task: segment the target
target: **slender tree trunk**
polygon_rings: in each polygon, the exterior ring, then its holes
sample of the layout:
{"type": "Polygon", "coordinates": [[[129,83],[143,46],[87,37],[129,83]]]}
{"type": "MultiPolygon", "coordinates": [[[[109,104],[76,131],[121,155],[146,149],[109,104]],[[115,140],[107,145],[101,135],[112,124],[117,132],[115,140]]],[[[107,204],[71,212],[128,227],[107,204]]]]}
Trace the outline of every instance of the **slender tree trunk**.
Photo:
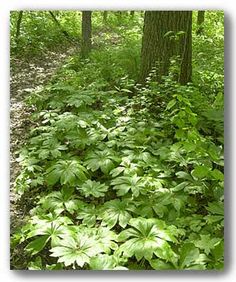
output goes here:
{"type": "Polygon", "coordinates": [[[177,59],[179,70],[176,78],[181,84],[185,84],[191,80],[192,68],[192,11],[146,11],[145,13],[143,35],[141,55],[141,62],[140,83],[144,83],[153,67],[157,67],[156,78],[160,82],[163,75],[168,75],[169,71],[170,63],[171,58],[178,56],[178,61],[177,59]]]}
{"type": "Polygon", "coordinates": [[[205,15],[205,11],[198,11],[197,18],[197,27],[196,34],[199,35],[203,34],[204,30],[204,25],[203,27],[204,23],[205,15]]]}
{"type": "Polygon", "coordinates": [[[103,23],[106,24],[107,22],[108,15],[108,11],[104,11],[103,14],[103,23]]]}
{"type": "Polygon", "coordinates": [[[54,15],[52,11],[49,11],[50,16],[51,14],[52,19],[59,29],[69,41],[73,41],[72,40],[67,31],[64,30],[60,23],[57,19],[55,15],[54,15]]]}
{"type": "Polygon", "coordinates": [[[23,15],[23,11],[19,11],[19,13],[16,25],[16,32],[15,39],[16,45],[18,48],[20,34],[21,32],[21,24],[23,15]]]}
{"type": "Polygon", "coordinates": [[[88,57],[89,54],[91,50],[91,33],[92,29],[91,20],[91,16],[92,12],[90,11],[83,11],[82,14],[82,40],[81,53],[81,57],[84,58],[88,57]]]}

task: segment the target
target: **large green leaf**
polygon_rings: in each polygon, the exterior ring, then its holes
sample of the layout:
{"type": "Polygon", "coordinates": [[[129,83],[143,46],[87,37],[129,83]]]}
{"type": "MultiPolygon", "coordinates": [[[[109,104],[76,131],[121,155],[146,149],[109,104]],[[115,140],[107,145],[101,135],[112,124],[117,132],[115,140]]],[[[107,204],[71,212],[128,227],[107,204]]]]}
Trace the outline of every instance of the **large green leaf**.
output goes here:
{"type": "Polygon", "coordinates": [[[208,211],[214,214],[220,215],[224,216],[224,206],[223,202],[210,202],[206,208],[208,211]]]}
{"type": "Polygon", "coordinates": [[[86,168],[81,165],[79,160],[77,159],[74,159],[70,160],[62,160],[51,166],[47,171],[46,180],[48,184],[48,185],[52,186],[55,185],[60,179],[60,184],[63,185],[65,184],[74,185],[78,182],[82,182],[86,180],[87,176],[86,177],[87,172],[86,168]]]}
{"type": "Polygon", "coordinates": [[[104,174],[108,174],[115,166],[115,162],[117,161],[117,157],[115,157],[116,153],[109,149],[105,149],[103,150],[96,150],[92,152],[89,153],[86,158],[86,161],[84,162],[88,169],[95,171],[99,169],[99,167],[104,174]]]}
{"type": "Polygon", "coordinates": [[[212,172],[211,170],[211,176],[215,179],[220,181],[224,181],[224,175],[220,170],[216,169],[215,168],[212,172]]]}
{"type": "Polygon", "coordinates": [[[73,106],[77,108],[84,107],[84,106],[88,106],[94,103],[94,99],[90,94],[89,96],[90,92],[84,91],[80,91],[68,97],[67,103],[69,106],[73,106]]]}
{"type": "Polygon", "coordinates": [[[48,241],[50,236],[48,235],[43,235],[45,236],[41,236],[35,239],[26,246],[26,250],[30,252],[31,252],[32,255],[34,255],[41,251],[45,246],[48,241]]]}
{"type": "Polygon", "coordinates": [[[89,264],[91,269],[94,270],[129,270],[125,267],[117,265],[119,264],[119,261],[114,255],[100,254],[98,256],[94,257],[91,258],[89,264]]]}
{"type": "Polygon", "coordinates": [[[90,268],[93,270],[111,270],[115,267],[116,263],[115,258],[114,260],[113,256],[112,256],[101,254],[96,257],[91,258],[90,263],[90,268]]]}
{"type": "Polygon", "coordinates": [[[105,225],[109,226],[110,228],[114,227],[117,223],[122,227],[125,228],[132,216],[131,217],[131,212],[133,212],[135,208],[134,209],[134,204],[128,199],[118,200],[120,199],[114,199],[116,200],[112,200],[105,203],[99,215],[99,219],[103,220],[102,221],[102,224],[105,225]]]}
{"type": "Polygon", "coordinates": [[[78,219],[82,219],[83,224],[84,224],[91,227],[95,225],[96,223],[97,217],[99,212],[99,208],[96,208],[96,206],[91,204],[85,204],[82,206],[80,206],[77,212],[77,217],[78,219]]]}
{"type": "Polygon", "coordinates": [[[99,197],[103,197],[107,191],[108,190],[108,186],[99,182],[88,180],[84,183],[84,184],[79,187],[78,186],[78,190],[80,190],[82,194],[86,197],[92,196],[97,198],[99,197]]]}
{"type": "Polygon", "coordinates": [[[113,231],[109,229],[111,228],[101,226],[100,227],[96,227],[93,234],[94,234],[96,239],[100,245],[101,248],[105,253],[110,254],[111,252],[111,250],[116,250],[117,248],[117,234],[113,231]]]}
{"type": "MultiPolygon", "coordinates": [[[[71,220],[67,217],[55,215],[55,218],[49,215],[45,216],[45,218],[42,218],[35,216],[31,221],[30,229],[27,235],[27,239],[32,238],[37,236],[38,237],[27,246],[30,246],[30,248],[32,243],[34,247],[34,242],[35,240],[37,245],[38,244],[42,243],[43,244],[43,238],[47,237],[47,241],[50,241],[50,243],[52,247],[56,245],[60,239],[67,230],[68,229],[68,225],[72,224],[71,220]]],[[[41,245],[43,249],[45,245],[41,245]]]]}
{"type": "Polygon", "coordinates": [[[135,197],[139,196],[139,195],[144,189],[145,184],[141,177],[140,177],[135,174],[134,175],[126,176],[121,176],[116,178],[111,181],[111,185],[113,185],[115,190],[117,190],[117,194],[118,196],[122,196],[126,194],[131,190],[133,194],[135,197]]]}
{"type": "Polygon", "coordinates": [[[100,246],[93,237],[87,235],[83,233],[78,233],[71,237],[66,236],[60,241],[59,245],[51,249],[51,256],[56,257],[58,258],[58,262],[63,262],[65,266],[68,266],[74,264],[75,262],[78,266],[83,267],[85,263],[89,263],[91,257],[93,257],[100,253],[104,252],[103,251],[100,247],[100,246]]]}
{"type": "Polygon", "coordinates": [[[210,168],[206,166],[196,166],[192,172],[191,171],[192,176],[196,178],[197,179],[202,179],[206,177],[210,172],[210,168]]]}
{"type": "Polygon", "coordinates": [[[132,218],[128,224],[133,227],[126,229],[119,234],[119,241],[126,241],[120,247],[118,251],[124,254],[124,256],[130,257],[135,256],[138,261],[143,258],[151,260],[154,254],[159,257],[168,261],[176,261],[176,255],[169,245],[168,241],[176,242],[176,238],[172,231],[174,230],[168,228],[163,221],[153,218],[147,219],[141,217],[137,218],[132,218]]]}
{"type": "Polygon", "coordinates": [[[181,247],[180,251],[179,266],[180,269],[203,269],[205,268],[204,263],[205,265],[206,258],[204,255],[200,254],[199,249],[195,247],[193,243],[186,243],[181,247]]]}
{"type": "Polygon", "coordinates": [[[207,235],[200,235],[201,239],[194,242],[194,245],[198,248],[204,250],[204,251],[208,256],[212,249],[214,249],[219,243],[220,245],[221,239],[219,238],[212,238],[209,234],[207,235]]]}
{"type": "Polygon", "coordinates": [[[52,211],[57,214],[59,214],[63,212],[63,211],[67,211],[72,214],[78,209],[78,207],[82,205],[83,203],[79,200],[74,197],[68,197],[64,195],[63,190],[59,192],[53,192],[48,195],[40,200],[41,205],[42,203],[42,208],[46,210],[52,211]]]}

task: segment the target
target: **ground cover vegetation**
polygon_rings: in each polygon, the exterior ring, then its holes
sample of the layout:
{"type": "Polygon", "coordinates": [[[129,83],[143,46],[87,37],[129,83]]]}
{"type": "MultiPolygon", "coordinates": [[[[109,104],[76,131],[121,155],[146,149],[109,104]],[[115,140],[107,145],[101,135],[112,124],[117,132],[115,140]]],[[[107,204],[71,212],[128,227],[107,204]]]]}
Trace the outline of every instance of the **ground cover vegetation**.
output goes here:
{"type": "Polygon", "coordinates": [[[11,238],[11,269],[50,270],[200,270],[223,269],[224,253],[223,235],[224,217],[224,165],[223,110],[224,104],[223,71],[224,25],[222,12],[161,12],[123,11],[87,12],[72,12],[52,11],[34,12],[18,11],[11,14],[11,57],[34,58],[48,50],[78,46],[75,52],[66,59],[53,77],[42,87],[25,94],[25,102],[31,113],[25,142],[16,152],[21,171],[15,179],[14,192],[19,196],[19,202],[27,206],[22,226],[12,227],[11,238]],[[159,23],[162,33],[155,29],[155,21],[159,23]]]}

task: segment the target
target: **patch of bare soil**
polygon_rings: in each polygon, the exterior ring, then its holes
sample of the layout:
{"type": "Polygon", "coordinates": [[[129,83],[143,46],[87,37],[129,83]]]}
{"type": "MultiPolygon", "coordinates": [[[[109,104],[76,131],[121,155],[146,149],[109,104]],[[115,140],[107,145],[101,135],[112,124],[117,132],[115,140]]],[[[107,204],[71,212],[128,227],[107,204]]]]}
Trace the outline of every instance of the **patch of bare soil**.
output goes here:
{"type": "Polygon", "coordinates": [[[74,52],[75,48],[71,48],[65,51],[46,52],[43,57],[30,59],[20,58],[11,58],[10,73],[10,138],[11,142],[10,153],[10,213],[11,231],[22,225],[26,211],[26,207],[19,202],[19,197],[14,191],[13,185],[16,178],[20,171],[20,168],[16,160],[17,156],[17,150],[24,144],[27,132],[29,128],[30,120],[29,120],[32,110],[25,105],[24,100],[30,93],[46,84],[66,58],[74,52]]]}

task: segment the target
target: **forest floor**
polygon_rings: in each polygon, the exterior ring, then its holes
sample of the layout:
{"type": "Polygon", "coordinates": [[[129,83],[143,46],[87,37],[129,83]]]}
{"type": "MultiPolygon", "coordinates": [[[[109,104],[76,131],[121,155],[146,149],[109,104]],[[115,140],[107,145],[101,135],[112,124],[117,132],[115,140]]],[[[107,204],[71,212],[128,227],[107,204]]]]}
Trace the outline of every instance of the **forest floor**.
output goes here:
{"type": "Polygon", "coordinates": [[[23,58],[11,58],[10,67],[10,138],[11,142],[10,153],[10,217],[11,231],[22,225],[27,207],[19,203],[19,198],[14,191],[13,184],[20,171],[20,168],[17,161],[17,150],[24,144],[29,128],[30,121],[29,117],[32,112],[31,108],[26,107],[24,100],[29,93],[39,88],[48,82],[56,71],[66,59],[70,55],[75,52],[75,48],[70,48],[66,50],[49,51],[44,53],[43,57],[36,57],[28,59],[23,58]]]}

